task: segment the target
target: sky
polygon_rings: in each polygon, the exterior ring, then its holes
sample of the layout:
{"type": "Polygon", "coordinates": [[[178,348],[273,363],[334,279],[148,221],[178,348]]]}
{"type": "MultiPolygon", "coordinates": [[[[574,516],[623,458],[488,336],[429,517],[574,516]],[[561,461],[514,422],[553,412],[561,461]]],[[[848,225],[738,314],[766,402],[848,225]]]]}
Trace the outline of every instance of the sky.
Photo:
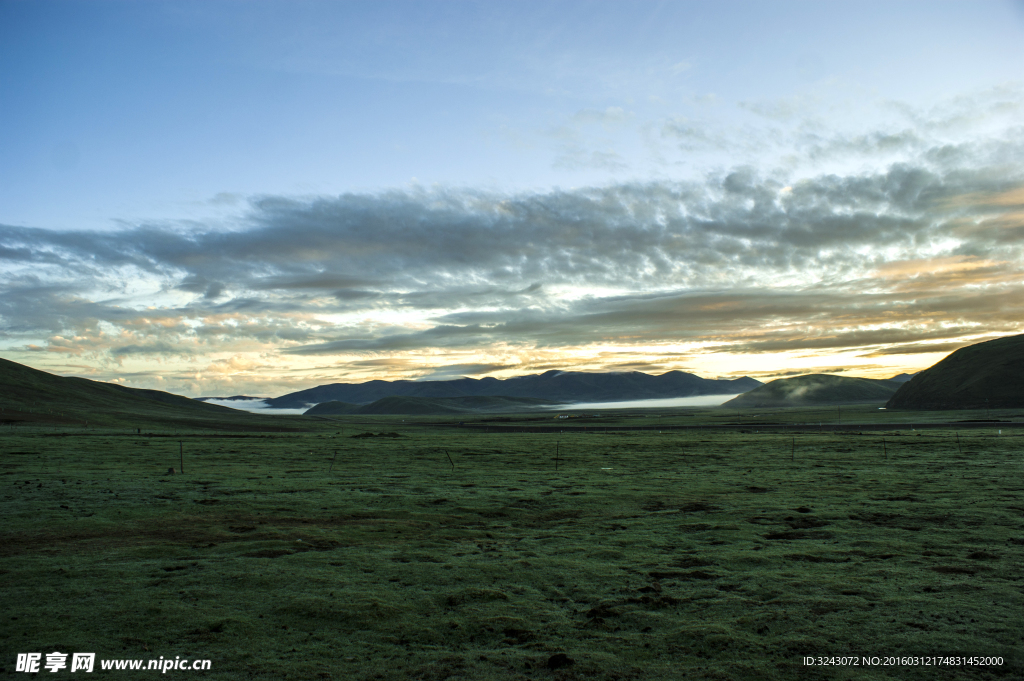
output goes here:
{"type": "Polygon", "coordinates": [[[0,356],[41,370],[196,396],[275,396],[325,383],[522,375],[551,369],[659,373],[677,369],[712,378],[830,373],[881,378],[926,368],[963,345],[1024,332],[1024,2],[936,2],[539,2],[106,1],[0,0],[0,356]]]}

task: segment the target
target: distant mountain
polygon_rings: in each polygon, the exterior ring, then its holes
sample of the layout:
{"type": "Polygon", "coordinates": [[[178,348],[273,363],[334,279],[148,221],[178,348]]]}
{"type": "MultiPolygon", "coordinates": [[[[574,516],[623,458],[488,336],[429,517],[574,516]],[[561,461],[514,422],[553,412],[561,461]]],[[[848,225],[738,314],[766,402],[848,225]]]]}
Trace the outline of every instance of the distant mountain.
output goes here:
{"type": "Polygon", "coordinates": [[[265,399],[266,398],[239,395],[234,395],[236,396],[222,397],[215,396],[192,398],[202,402],[213,400],[226,401],[256,401],[265,399]]]}
{"type": "Polygon", "coordinates": [[[997,339],[961,348],[933,366],[921,372],[899,389],[888,402],[887,408],[921,410],[957,409],[1012,408],[1024,407],[1024,334],[997,339]]]}
{"type": "Polygon", "coordinates": [[[595,373],[552,370],[541,374],[521,376],[502,380],[490,377],[482,379],[465,378],[445,381],[388,381],[376,380],[358,384],[340,383],[325,385],[265,400],[271,408],[300,408],[331,401],[361,404],[369,404],[386,397],[398,396],[432,398],[446,398],[480,396],[539,398],[565,403],[619,401],[743,393],[759,386],[761,382],[748,377],[731,380],[705,379],[689,373],[673,371],[656,377],[639,372],[595,373]]]}
{"type": "Polygon", "coordinates": [[[737,408],[778,407],[883,403],[895,393],[900,385],[892,380],[881,380],[820,374],[812,374],[772,381],[726,402],[721,406],[737,408]]]}
{"type": "Polygon", "coordinates": [[[898,383],[904,383],[910,381],[917,373],[910,374],[906,373],[901,373],[886,380],[898,383]]]}
{"type": "Polygon", "coordinates": [[[257,420],[244,412],[156,390],[138,389],[76,377],[61,377],[0,358],[0,405],[3,409],[1,421],[42,421],[72,424],[151,426],[155,424],[174,425],[181,427],[214,427],[226,423],[253,423],[257,420]]]}
{"type": "Polygon", "coordinates": [[[476,396],[445,398],[430,398],[399,396],[391,396],[376,401],[368,405],[363,405],[334,401],[321,403],[306,411],[305,415],[373,414],[382,415],[427,415],[487,413],[502,412],[507,413],[528,411],[541,407],[549,407],[559,404],[553,401],[535,398],[522,398],[499,396],[476,396]]]}

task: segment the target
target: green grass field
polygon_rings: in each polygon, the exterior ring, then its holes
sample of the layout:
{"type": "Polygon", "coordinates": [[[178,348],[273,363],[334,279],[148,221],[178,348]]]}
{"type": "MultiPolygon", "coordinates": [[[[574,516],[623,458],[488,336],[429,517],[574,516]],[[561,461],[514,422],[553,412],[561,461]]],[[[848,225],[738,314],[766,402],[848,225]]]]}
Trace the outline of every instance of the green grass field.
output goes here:
{"type": "MultiPolygon", "coordinates": [[[[168,671],[167,676],[216,679],[875,679],[1024,678],[1024,430],[975,429],[956,433],[894,426],[892,431],[758,433],[756,421],[812,422],[810,414],[682,410],[648,415],[643,424],[750,422],[747,432],[709,430],[517,434],[429,426],[431,419],[304,420],[308,433],[78,430],[29,423],[0,432],[0,483],[3,673],[14,677],[17,653],[96,652],[98,659],[210,658],[210,672],[168,671]],[[1003,659],[997,666],[805,666],[803,656],[995,656],[1003,659]],[[183,443],[185,474],[166,474],[179,466],[179,441],[183,443]],[[399,437],[351,437],[365,432],[397,433],[399,437]]],[[[906,420],[906,416],[863,409],[859,418],[906,420]]],[[[99,675],[146,679],[160,673],[100,671],[99,675]]],[[[622,424],[644,415],[621,414],[622,424]]]]}

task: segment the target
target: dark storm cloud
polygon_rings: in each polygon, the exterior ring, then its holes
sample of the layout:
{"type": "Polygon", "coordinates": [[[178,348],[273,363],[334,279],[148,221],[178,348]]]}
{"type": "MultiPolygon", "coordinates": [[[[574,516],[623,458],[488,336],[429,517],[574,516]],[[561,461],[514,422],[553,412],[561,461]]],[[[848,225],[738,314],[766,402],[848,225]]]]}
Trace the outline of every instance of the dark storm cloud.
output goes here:
{"type": "Polygon", "coordinates": [[[494,334],[482,328],[473,326],[450,326],[440,325],[417,333],[395,334],[371,338],[346,338],[310,345],[305,345],[284,350],[285,354],[302,355],[317,355],[411,350],[432,347],[443,347],[450,348],[486,344],[494,334]]]}
{"type": "Polygon", "coordinates": [[[940,174],[928,168],[898,165],[879,175],[818,177],[783,191],[783,183],[742,168],[702,185],[626,184],[606,188],[506,197],[468,192],[348,196],[301,201],[270,197],[253,203],[247,231],[177,231],[170,227],[142,226],[112,234],[5,228],[2,245],[25,261],[44,254],[72,270],[127,266],[176,279],[178,288],[206,295],[225,290],[302,290],[329,293],[347,290],[401,292],[429,290],[430,285],[467,290],[472,283],[519,288],[533,282],[649,285],[665,280],[685,285],[719,267],[735,272],[785,267],[860,266],[870,259],[856,254],[858,246],[916,248],[941,235],[941,228],[959,213],[940,204],[964,193],[1006,191],[1021,179],[985,177],[983,172],[940,174]]]}
{"type": "MultiPolygon", "coordinates": [[[[69,331],[93,333],[101,321],[129,331],[105,347],[111,356],[173,351],[187,338],[214,346],[246,339],[294,355],[395,353],[430,348],[474,348],[502,343],[552,347],[597,343],[714,342],[741,352],[881,346],[985,331],[1011,332],[1020,328],[1024,177],[1021,167],[999,163],[1024,151],[1018,136],[991,148],[976,144],[927,149],[917,162],[898,163],[873,174],[823,175],[797,181],[741,167],[694,183],[648,182],[536,194],[505,195],[471,190],[417,191],[300,199],[264,197],[252,202],[238,230],[191,224],[141,224],[110,232],[62,231],[0,226],[0,260],[5,294],[0,298],[0,332],[7,338],[63,334],[60,347],[69,347],[69,331]],[[321,315],[429,310],[431,327],[318,321],[321,315]],[[146,310],[129,293],[136,281],[147,281],[162,293],[192,296],[185,302],[146,310]]],[[[910,132],[840,140],[849,147],[919,147],[921,141],[910,132]]]]}

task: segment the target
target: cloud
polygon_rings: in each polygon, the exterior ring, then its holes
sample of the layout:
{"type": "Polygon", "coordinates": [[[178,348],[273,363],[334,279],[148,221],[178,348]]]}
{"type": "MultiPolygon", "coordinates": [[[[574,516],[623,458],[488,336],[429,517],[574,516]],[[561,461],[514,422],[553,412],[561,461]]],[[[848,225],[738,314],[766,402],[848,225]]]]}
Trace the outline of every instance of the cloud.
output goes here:
{"type": "Polygon", "coordinates": [[[589,109],[580,110],[569,119],[574,123],[579,125],[598,124],[606,126],[611,126],[625,123],[634,117],[633,113],[620,107],[610,106],[603,110],[589,109]]]}
{"type": "MultiPolygon", "coordinates": [[[[962,345],[970,339],[1018,333],[1024,329],[1024,173],[1024,132],[1006,129],[985,139],[936,143],[927,127],[807,139],[806,150],[871,157],[885,149],[897,149],[900,159],[875,167],[807,174],[746,164],[714,171],[697,180],[628,182],[566,190],[519,193],[443,188],[300,198],[270,195],[252,198],[228,229],[216,224],[139,222],[106,232],[0,226],[0,341],[8,354],[44,349],[116,372],[144,361],[166,362],[168,380],[210,382],[234,390],[236,381],[338,380],[338,374],[423,377],[433,366],[437,375],[474,375],[549,365],[668,370],[713,354],[733,356],[854,351],[864,357],[891,357],[962,345]]],[[[626,112],[606,110],[578,114],[596,125],[626,117],[626,112]]]]}
{"type": "Polygon", "coordinates": [[[555,141],[556,149],[553,168],[567,170],[599,170],[613,172],[623,171],[630,166],[616,148],[622,139],[609,136],[612,132],[619,132],[633,120],[635,113],[616,106],[610,106],[602,110],[586,109],[578,111],[562,123],[543,132],[542,136],[555,141]]]}
{"type": "Polygon", "coordinates": [[[241,194],[230,192],[219,192],[207,201],[208,204],[218,206],[234,206],[244,202],[245,196],[241,194]]]}
{"type": "Polygon", "coordinates": [[[582,145],[572,144],[563,147],[553,164],[554,168],[570,170],[591,169],[614,171],[621,171],[627,169],[628,165],[623,157],[613,150],[594,150],[586,149],[582,145]]]}
{"type": "Polygon", "coordinates": [[[429,347],[455,347],[480,344],[486,341],[487,331],[475,326],[458,326],[440,325],[416,333],[387,335],[374,338],[344,338],[316,344],[298,346],[283,350],[286,354],[305,355],[353,354],[357,353],[419,349],[429,347]]]}
{"type": "Polygon", "coordinates": [[[519,366],[514,364],[484,363],[467,363],[465,364],[452,364],[434,368],[424,374],[420,380],[449,380],[457,378],[485,375],[519,366]]]}
{"type": "Polygon", "coordinates": [[[987,340],[991,340],[999,336],[981,338],[973,338],[969,341],[964,341],[929,343],[909,343],[878,349],[863,355],[863,357],[881,357],[895,355],[903,355],[933,353],[950,353],[963,347],[987,340]]]}
{"type": "Polygon", "coordinates": [[[174,346],[167,342],[159,341],[160,342],[145,343],[128,345],[110,348],[109,353],[115,357],[120,357],[128,355],[148,355],[171,354],[177,354],[181,352],[181,348],[174,346]]]}
{"type": "Polygon", "coordinates": [[[205,402],[238,410],[256,413],[274,415],[300,415],[314,405],[310,404],[303,408],[294,408],[286,409],[269,407],[263,399],[252,399],[238,400],[215,398],[209,398],[204,400],[205,402]]]}
{"type": "Polygon", "coordinates": [[[775,121],[788,121],[806,115],[817,102],[814,98],[809,98],[805,96],[793,96],[786,98],[779,98],[761,101],[742,101],[738,103],[739,108],[749,111],[761,117],[775,121]]]}
{"type": "Polygon", "coordinates": [[[813,374],[835,374],[846,373],[851,370],[847,367],[833,367],[816,368],[812,371],[804,370],[796,370],[758,374],[756,378],[761,379],[787,378],[797,376],[801,376],[813,374]]]}
{"type": "Polygon", "coordinates": [[[675,140],[683,151],[708,150],[724,151],[736,148],[741,140],[735,136],[731,136],[717,126],[710,125],[705,122],[691,120],[684,117],[677,117],[663,121],[660,125],[660,133],[662,137],[675,140]]]}
{"type": "Polygon", "coordinates": [[[669,72],[673,75],[678,75],[685,72],[690,70],[692,68],[692,64],[687,61],[682,61],[674,64],[669,68],[669,72]]]}

